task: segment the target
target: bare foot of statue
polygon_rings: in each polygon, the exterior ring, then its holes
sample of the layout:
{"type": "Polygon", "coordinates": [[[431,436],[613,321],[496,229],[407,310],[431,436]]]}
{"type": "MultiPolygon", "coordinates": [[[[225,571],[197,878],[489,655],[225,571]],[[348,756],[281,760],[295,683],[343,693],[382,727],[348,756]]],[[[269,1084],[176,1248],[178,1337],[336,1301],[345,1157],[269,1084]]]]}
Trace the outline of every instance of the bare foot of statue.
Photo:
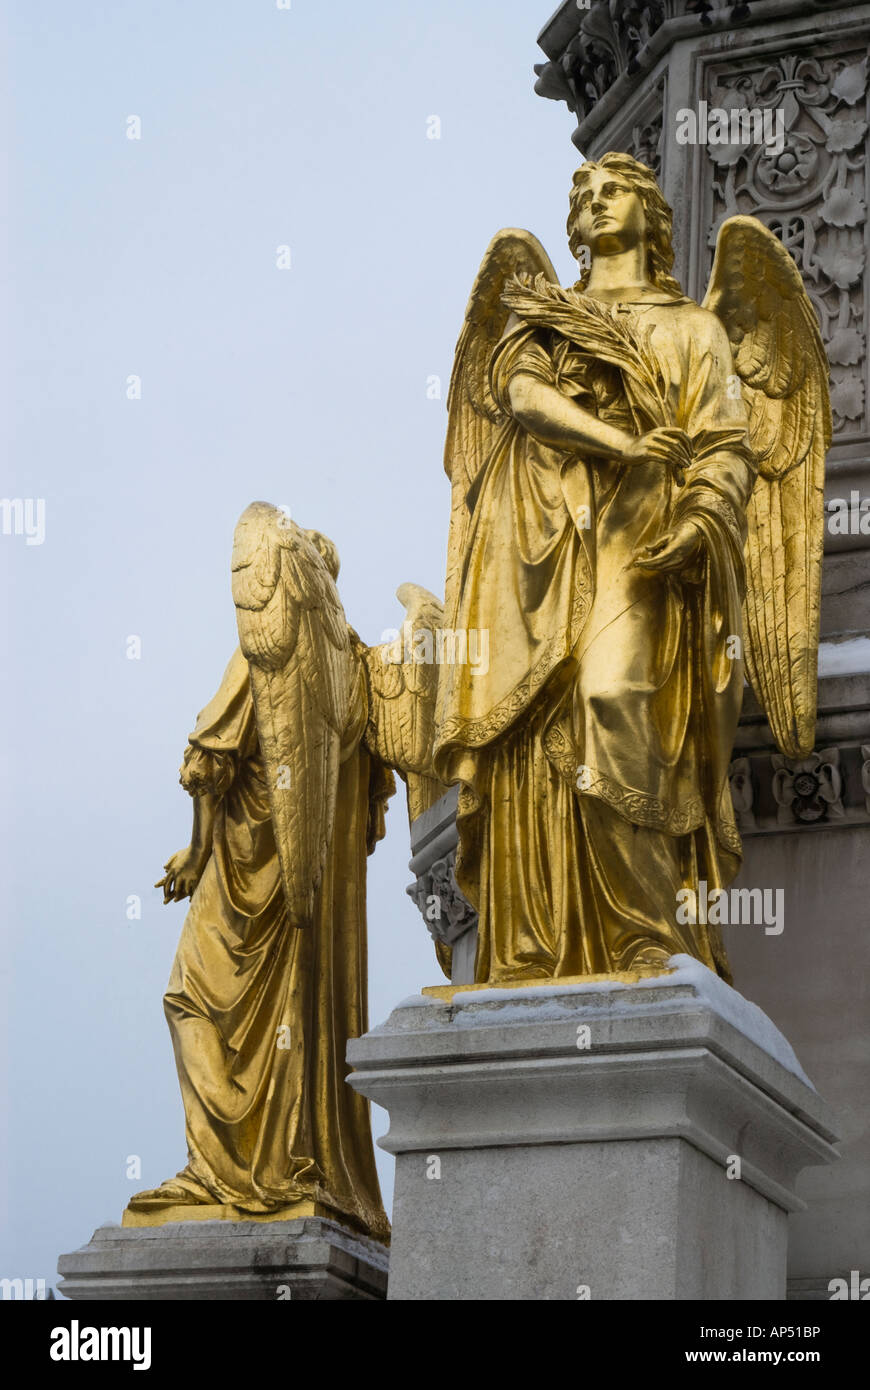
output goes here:
{"type": "Polygon", "coordinates": [[[166,1181],[156,1188],[143,1191],[133,1196],[128,1204],[129,1209],[136,1211],[152,1210],[167,1206],[212,1204],[218,1201],[188,1170],[184,1170],[175,1177],[166,1181]]]}

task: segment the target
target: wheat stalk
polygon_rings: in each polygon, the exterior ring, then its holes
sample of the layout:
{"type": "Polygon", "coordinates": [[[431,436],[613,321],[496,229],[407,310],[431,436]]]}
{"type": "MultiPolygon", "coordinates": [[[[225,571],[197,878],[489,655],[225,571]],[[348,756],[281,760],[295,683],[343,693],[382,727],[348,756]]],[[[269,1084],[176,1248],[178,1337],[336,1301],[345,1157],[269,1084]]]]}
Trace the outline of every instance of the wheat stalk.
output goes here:
{"type": "Polygon", "coordinates": [[[571,340],[584,356],[609,362],[620,370],[632,405],[645,412],[653,427],[673,424],[668,401],[662,389],[657,363],[649,345],[649,330],[643,331],[634,318],[628,321],[622,316],[612,317],[606,308],[590,297],[566,290],[547,281],[542,273],[532,282],[530,277],[516,275],[503,292],[503,302],[521,317],[533,323],[555,329],[571,340]]]}

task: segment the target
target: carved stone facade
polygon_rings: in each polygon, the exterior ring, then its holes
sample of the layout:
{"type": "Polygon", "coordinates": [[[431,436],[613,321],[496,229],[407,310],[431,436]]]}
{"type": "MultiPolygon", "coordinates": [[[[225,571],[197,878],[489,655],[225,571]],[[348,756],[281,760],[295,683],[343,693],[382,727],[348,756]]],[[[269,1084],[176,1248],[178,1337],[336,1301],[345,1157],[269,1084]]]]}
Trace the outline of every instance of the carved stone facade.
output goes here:
{"type": "Polygon", "coordinates": [[[782,150],[761,145],[709,145],[705,151],[707,168],[702,179],[707,257],[699,257],[708,272],[720,222],[740,212],[756,216],[777,233],[798,264],[818,313],[831,367],[831,395],[836,443],[867,442],[866,260],[868,103],[866,41],[850,35],[816,58],[811,42],[804,38],[788,53],[752,54],[709,64],[704,72],[704,94],[711,106],[728,109],[772,109],[783,113],[785,134],[782,150]]]}
{"type": "Polygon", "coordinates": [[[652,169],[661,180],[663,173],[663,147],[664,143],[663,114],[666,104],[667,83],[664,76],[651,93],[646,108],[637,113],[637,118],[632,126],[630,146],[631,152],[635,157],[652,169]]]}
{"type": "Polygon", "coordinates": [[[868,7],[835,0],[761,0],[737,5],[718,0],[662,0],[647,5],[623,0],[593,0],[589,8],[563,4],[538,39],[550,60],[537,67],[539,94],[566,101],[579,120],[573,139],[590,158],[607,149],[625,149],[655,169],[676,212],[675,231],[679,273],[691,295],[702,298],[720,221],[739,212],[755,215],[777,232],[798,263],[818,312],[831,364],[835,438],[833,461],[853,476],[856,450],[866,452],[869,436],[866,404],[870,385],[865,326],[868,301],[866,274],[868,183],[868,7]],[[783,148],[741,143],[681,145],[675,139],[677,111],[698,107],[704,101],[711,110],[771,112],[784,123],[783,148]]]}
{"type": "Polygon", "coordinates": [[[653,42],[663,29],[680,19],[701,33],[717,18],[727,15],[731,24],[740,22],[740,11],[749,11],[749,5],[715,0],[655,0],[651,3],[640,3],[636,0],[615,0],[611,3],[593,1],[592,5],[574,5],[574,14],[564,5],[543,30],[538,42],[551,57],[547,63],[536,65],[536,91],[542,96],[565,101],[579,120],[575,141],[581,149],[587,120],[618,85],[638,75],[654,52],[653,42]]]}
{"type": "Polygon", "coordinates": [[[573,138],[579,149],[585,150],[602,117],[610,114],[634,80],[650,69],[661,51],[678,41],[695,39],[723,31],[730,33],[770,18],[773,14],[809,13],[846,8],[840,0],[806,0],[796,3],[780,0],[694,0],[592,0],[586,3],[570,0],[556,11],[539,36],[539,42],[549,61],[535,66],[537,94],[566,102],[579,122],[573,138]]]}

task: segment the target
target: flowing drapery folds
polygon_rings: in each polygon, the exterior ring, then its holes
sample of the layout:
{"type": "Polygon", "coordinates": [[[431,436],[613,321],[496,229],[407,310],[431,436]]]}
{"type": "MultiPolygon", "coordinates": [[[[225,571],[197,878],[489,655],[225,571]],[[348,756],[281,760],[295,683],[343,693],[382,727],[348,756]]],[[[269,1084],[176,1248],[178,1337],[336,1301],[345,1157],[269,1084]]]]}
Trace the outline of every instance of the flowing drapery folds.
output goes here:
{"type": "Polygon", "coordinates": [[[435,767],[442,781],[460,781],[458,881],[481,915],[477,978],[487,981],[611,972],[632,968],[652,942],[668,951],[687,951],[728,976],[716,928],[678,926],[676,892],[701,878],[726,884],[738,869],[740,849],[728,792],[727,767],[741,702],[744,671],[740,655],[745,517],[756,471],[742,398],[728,387],[734,371],[729,341],[720,320],[688,299],[668,294],[606,307],[578,291],[562,289],[540,278],[511,283],[504,298],[514,316],[490,360],[490,391],[503,416],[470,489],[455,625],[489,631],[491,662],[486,674],[458,666],[443,673],[435,767]],[[543,444],[512,418],[508,387],[519,373],[552,385],[600,419],[635,435],[666,424],[687,431],[694,459],[682,489],[665,467],[570,454],[543,444]],[[636,555],[676,521],[690,519],[704,536],[703,557],[688,574],[665,576],[636,568],[636,555]]]}
{"type": "MultiPolygon", "coordinates": [[[[167,861],[163,900],[192,897],[164,1001],[185,1109],[188,1164],[176,1177],[131,1199],[124,1224],[141,1225],[188,1219],[289,1219],[295,1216],[328,1215],[382,1241],[390,1232],[377,1182],[367,1102],[347,1085],[346,1046],[367,1029],[366,859],[383,835],[385,804],[395,788],[393,768],[406,780],[410,807],[425,806],[438,789],[431,765],[436,677],[432,665],[417,666],[401,641],[368,648],[348,624],[336,584],[340,564],[336,548],[324,534],[298,527],[286,509],[255,501],[236,526],[232,559],[233,591],[240,641],[215,698],[201,713],[185,754],[180,780],[195,799],[191,844],[167,861]]],[[[400,585],[409,637],[441,622],[441,602],[416,584],[400,585]]]]}
{"type": "MultiPolygon", "coordinates": [[[[387,1239],[389,1230],[376,1175],[367,1102],[346,1084],[345,1044],[366,1031],[366,967],[365,860],[384,830],[383,810],[394,788],[392,774],[356,739],[340,767],[335,823],[311,923],[299,930],[289,924],[247,662],[237,650],[214,698],[201,714],[186,750],[181,781],[192,794],[217,796],[210,856],[186,917],[164,1001],[185,1109],[188,1165],[178,1177],[132,1200],[129,1210],[145,1215],[188,1205],[226,1205],[246,1215],[292,1214],[293,1208],[310,1201],[376,1239],[387,1239]]],[[[365,721],[366,703],[361,682],[356,685],[356,726],[365,721]]]]}

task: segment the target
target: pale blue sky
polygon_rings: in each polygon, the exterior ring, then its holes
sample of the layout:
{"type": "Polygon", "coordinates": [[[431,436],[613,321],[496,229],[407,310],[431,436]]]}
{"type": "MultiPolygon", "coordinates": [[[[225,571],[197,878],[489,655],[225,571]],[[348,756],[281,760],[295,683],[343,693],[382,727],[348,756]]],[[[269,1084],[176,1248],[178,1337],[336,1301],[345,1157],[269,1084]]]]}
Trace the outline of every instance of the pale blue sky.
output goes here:
{"type": "MultiPolygon", "coordinates": [[[[441,467],[445,403],[426,399],[427,376],[447,379],[467,296],[489,237],[502,225],[528,226],[540,236],[564,279],[574,278],[563,232],[571,174],[577,163],[568,110],[533,95],[536,37],[555,0],[447,0],[419,3],[294,0],[288,13],[269,0],[18,0],[5,8],[11,287],[4,496],[46,499],[45,543],[0,535],[7,627],[3,716],[9,765],[3,808],[4,941],[0,966],[8,1007],[1,1276],[54,1279],[57,1254],[85,1243],[98,1223],[118,1219],[130,1194],[174,1174],[185,1162],[182,1111],[161,1000],[186,906],[163,907],[154,884],[168,855],[188,842],[190,806],[176,779],[187,732],[214,688],[236,640],[228,564],[234,520],[254,498],[289,505],[295,517],[330,534],[342,554],[341,592],[349,619],[370,642],[400,618],[394,588],[405,579],[442,591],[449,489],[441,467]],[[129,894],[142,896],[142,920],[125,919],[129,894]],[[142,1179],[126,1180],[127,1155],[141,1155],[142,1179]],[[127,635],[141,636],[142,660],[125,658],[127,635]],[[140,375],[142,400],[126,400],[125,380],[140,375]],[[126,139],[127,116],[141,117],[142,140],[126,139]],[[290,245],[292,269],[276,269],[276,248],[290,245]],[[441,117],[442,139],[426,139],[428,116],[441,117]]],[[[440,978],[425,928],[406,895],[408,837],[403,796],[391,805],[388,837],[369,864],[370,1020],[379,1022],[399,999],[440,978]]],[[[378,1151],[386,1202],[391,1196],[392,1160],[378,1151]]]]}

